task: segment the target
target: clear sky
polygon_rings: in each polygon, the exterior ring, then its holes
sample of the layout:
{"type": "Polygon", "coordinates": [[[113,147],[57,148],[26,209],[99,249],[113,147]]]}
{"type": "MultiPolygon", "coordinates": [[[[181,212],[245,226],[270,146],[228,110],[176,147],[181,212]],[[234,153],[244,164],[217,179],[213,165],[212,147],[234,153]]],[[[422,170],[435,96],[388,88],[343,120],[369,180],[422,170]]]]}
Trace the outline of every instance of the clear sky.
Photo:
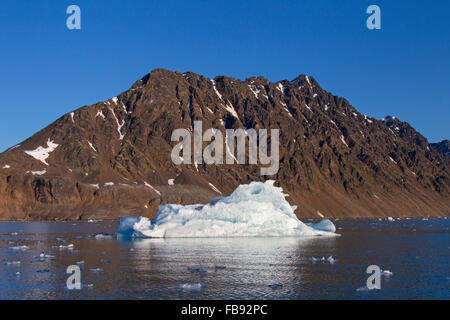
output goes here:
{"type": "Polygon", "coordinates": [[[2,0],[0,6],[0,90],[1,96],[0,151],[17,144],[63,115],[79,107],[108,99],[129,88],[133,82],[158,67],[181,71],[191,71],[210,77],[225,75],[243,79],[247,77],[261,75],[272,81],[291,80],[301,73],[314,76],[323,89],[346,98],[362,113],[378,118],[390,114],[410,123],[433,143],[450,137],[449,123],[450,115],[450,1],[312,0],[205,1],[81,0],[2,0]],[[81,7],[81,30],[68,30],[66,26],[66,9],[71,3],[81,7]],[[381,7],[381,30],[368,30],[366,9],[371,3],[381,7]]]}

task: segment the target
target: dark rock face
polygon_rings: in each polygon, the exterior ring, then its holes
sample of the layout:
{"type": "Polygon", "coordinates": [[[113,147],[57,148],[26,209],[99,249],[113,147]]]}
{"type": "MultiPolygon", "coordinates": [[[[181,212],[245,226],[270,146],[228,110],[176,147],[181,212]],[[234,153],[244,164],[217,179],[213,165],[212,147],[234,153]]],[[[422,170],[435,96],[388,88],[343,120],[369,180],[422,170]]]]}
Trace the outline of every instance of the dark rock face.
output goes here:
{"type": "Polygon", "coordinates": [[[161,203],[206,203],[220,193],[227,195],[240,184],[273,179],[289,194],[288,201],[298,206],[296,212],[299,217],[320,217],[445,216],[450,216],[449,157],[434,148],[408,124],[389,116],[381,121],[362,115],[344,99],[324,91],[313,78],[302,75],[291,81],[272,83],[261,77],[242,80],[226,77],[216,77],[214,81],[190,72],[180,73],[157,69],[135,83],[131,89],[110,100],[81,108],[63,117],[22,143],[0,154],[0,219],[50,220],[73,219],[114,219],[127,215],[140,215],[152,218],[161,203]],[[176,142],[171,142],[172,131],[181,127],[192,130],[194,121],[202,121],[204,130],[217,127],[224,135],[227,128],[280,129],[280,169],[275,176],[261,176],[259,165],[174,165],[171,160],[171,151],[176,142]]]}
{"type": "Polygon", "coordinates": [[[438,143],[432,143],[431,146],[440,152],[448,156],[449,154],[450,156],[450,141],[448,140],[444,140],[438,143]]]}

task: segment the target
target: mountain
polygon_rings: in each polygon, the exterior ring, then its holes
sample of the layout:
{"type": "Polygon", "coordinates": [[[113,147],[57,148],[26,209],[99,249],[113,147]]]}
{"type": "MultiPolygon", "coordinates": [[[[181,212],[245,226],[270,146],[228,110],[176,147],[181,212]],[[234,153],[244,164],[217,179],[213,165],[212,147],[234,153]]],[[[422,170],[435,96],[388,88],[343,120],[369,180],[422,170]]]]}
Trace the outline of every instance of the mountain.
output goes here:
{"type": "Polygon", "coordinates": [[[431,146],[440,152],[445,154],[446,155],[450,155],[450,141],[448,140],[444,140],[438,143],[432,143],[431,146]]]}
{"type": "Polygon", "coordinates": [[[156,69],[132,85],[130,89],[107,101],[83,107],[65,115],[25,141],[0,154],[0,219],[48,220],[113,219],[128,215],[154,216],[160,203],[208,203],[211,198],[231,193],[239,184],[272,179],[289,194],[287,201],[298,206],[296,213],[299,217],[321,217],[450,216],[450,202],[449,157],[431,147],[425,138],[408,124],[393,117],[377,120],[359,113],[349,102],[322,89],[312,76],[301,75],[291,81],[270,82],[261,76],[242,80],[221,76],[212,80],[191,72],[182,73],[156,69]],[[174,129],[185,128],[192,131],[195,121],[202,121],[203,129],[216,128],[225,134],[225,128],[280,129],[280,168],[275,176],[260,176],[260,165],[240,165],[172,164],[171,153],[176,142],[170,142],[174,129]]]}

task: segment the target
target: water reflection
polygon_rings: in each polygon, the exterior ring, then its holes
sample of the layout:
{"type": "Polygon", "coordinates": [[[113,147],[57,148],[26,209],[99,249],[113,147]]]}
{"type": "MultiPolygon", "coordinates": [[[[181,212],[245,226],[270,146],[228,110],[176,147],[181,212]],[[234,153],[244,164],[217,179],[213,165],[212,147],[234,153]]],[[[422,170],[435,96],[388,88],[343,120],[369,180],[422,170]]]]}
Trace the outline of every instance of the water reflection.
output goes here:
{"type": "Polygon", "coordinates": [[[407,221],[412,226],[367,220],[341,220],[336,223],[342,229],[342,237],[278,238],[228,238],[144,239],[136,241],[129,241],[110,239],[95,239],[94,234],[101,232],[112,234],[117,229],[114,222],[86,223],[0,223],[0,299],[224,299],[318,299],[429,298],[448,299],[448,246],[442,244],[449,243],[448,221],[407,221]],[[394,277],[384,280],[383,289],[378,292],[355,291],[363,285],[367,277],[365,270],[369,264],[377,264],[394,272],[394,277]],[[81,261],[83,289],[71,291],[66,288],[67,267],[81,261]],[[338,259],[334,264],[326,260],[313,262],[311,258],[329,258],[338,259]],[[27,245],[27,250],[11,250],[9,247],[27,245]],[[421,231],[412,233],[411,226],[421,231]],[[74,244],[74,249],[68,249],[67,244],[74,244]]]}

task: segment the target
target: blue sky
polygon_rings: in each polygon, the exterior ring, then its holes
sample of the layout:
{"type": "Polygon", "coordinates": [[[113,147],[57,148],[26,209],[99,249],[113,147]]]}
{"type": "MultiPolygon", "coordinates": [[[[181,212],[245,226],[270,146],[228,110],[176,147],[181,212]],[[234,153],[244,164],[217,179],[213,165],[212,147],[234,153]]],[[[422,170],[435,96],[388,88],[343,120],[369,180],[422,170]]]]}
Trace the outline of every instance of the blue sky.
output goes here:
{"type": "Polygon", "coordinates": [[[0,9],[0,86],[2,113],[0,127],[0,151],[17,144],[63,115],[79,107],[108,99],[129,88],[133,82],[158,67],[181,71],[192,71],[210,77],[225,75],[243,79],[251,76],[262,75],[271,81],[290,80],[302,73],[314,76],[323,88],[337,95],[345,97],[361,112],[377,118],[390,114],[410,123],[432,142],[450,138],[449,126],[450,112],[450,26],[449,21],[450,3],[446,1],[369,1],[357,0],[337,1],[327,0],[265,1],[211,1],[68,0],[3,0],[0,9]],[[66,26],[66,9],[71,3],[81,7],[82,30],[68,30],[66,26]],[[373,3],[381,8],[381,30],[367,30],[365,9],[373,3]]]}

